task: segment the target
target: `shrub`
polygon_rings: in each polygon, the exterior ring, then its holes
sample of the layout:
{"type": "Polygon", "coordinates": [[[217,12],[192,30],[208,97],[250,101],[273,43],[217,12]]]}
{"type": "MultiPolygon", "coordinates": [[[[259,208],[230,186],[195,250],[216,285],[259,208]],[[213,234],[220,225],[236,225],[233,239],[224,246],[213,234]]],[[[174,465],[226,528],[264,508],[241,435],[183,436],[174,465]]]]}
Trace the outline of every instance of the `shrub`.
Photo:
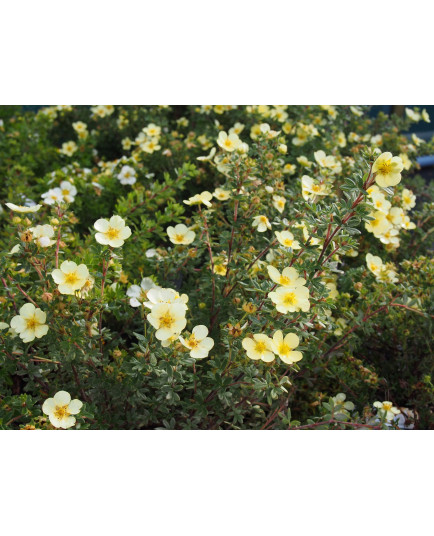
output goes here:
{"type": "Polygon", "coordinates": [[[431,337],[431,299],[433,264],[430,254],[432,189],[419,174],[416,158],[424,143],[403,135],[412,120],[429,120],[424,110],[409,111],[406,117],[369,116],[366,106],[107,106],[90,107],[52,106],[35,114],[4,107],[0,130],[1,216],[1,317],[0,424],[1,428],[159,429],[263,429],[432,427],[433,399],[431,337]]]}

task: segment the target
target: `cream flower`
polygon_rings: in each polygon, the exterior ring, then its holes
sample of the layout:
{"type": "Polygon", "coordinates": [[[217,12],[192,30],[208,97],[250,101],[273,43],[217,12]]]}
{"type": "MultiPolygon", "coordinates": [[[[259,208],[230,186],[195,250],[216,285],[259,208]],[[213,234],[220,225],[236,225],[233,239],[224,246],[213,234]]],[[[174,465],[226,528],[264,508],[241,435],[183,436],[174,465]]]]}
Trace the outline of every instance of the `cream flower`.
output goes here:
{"type": "Polygon", "coordinates": [[[10,209],[16,212],[25,213],[34,213],[38,211],[38,210],[43,206],[38,204],[29,207],[16,205],[12,203],[5,203],[6,206],[10,209]]]}
{"type": "Polygon", "coordinates": [[[52,205],[56,203],[59,204],[64,200],[61,189],[59,188],[53,188],[41,195],[44,201],[43,202],[48,205],[52,205]]]}
{"type": "Polygon", "coordinates": [[[387,231],[379,237],[380,241],[385,244],[390,244],[394,247],[398,247],[399,245],[399,240],[398,236],[399,232],[397,229],[392,228],[387,231]]]}
{"type": "Polygon", "coordinates": [[[390,202],[386,200],[385,196],[381,193],[374,192],[370,197],[372,201],[372,205],[374,206],[375,210],[383,212],[384,214],[388,214],[389,211],[391,207],[391,203],[390,202]]]}
{"type": "Polygon", "coordinates": [[[420,121],[421,117],[419,113],[410,108],[405,108],[405,112],[408,118],[409,118],[413,121],[418,122],[420,121]]]}
{"type": "Polygon", "coordinates": [[[62,181],[60,185],[61,194],[62,194],[64,200],[69,203],[72,203],[77,193],[77,190],[75,186],[68,181],[62,181]]]}
{"type": "Polygon", "coordinates": [[[158,138],[161,134],[161,127],[156,125],[153,123],[149,123],[147,127],[143,128],[143,131],[147,136],[152,137],[156,137],[158,138]]]}
{"type": "Polygon", "coordinates": [[[374,212],[369,215],[375,219],[368,221],[370,222],[365,222],[365,227],[368,231],[372,233],[377,237],[379,237],[390,229],[392,225],[391,224],[384,213],[379,211],[374,212]]]}
{"type": "Polygon", "coordinates": [[[232,152],[239,148],[241,144],[241,140],[239,138],[237,134],[233,133],[228,135],[225,131],[221,131],[217,139],[217,144],[223,149],[229,152],[232,152]]]}
{"type": "Polygon", "coordinates": [[[197,160],[202,161],[208,161],[212,160],[216,152],[216,148],[214,147],[213,147],[210,152],[207,156],[203,156],[197,157],[197,160]]]}
{"type": "Polygon", "coordinates": [[[118,179],[122,185],[131,185],[135,183],[136,181],[136,171],[131,167],[127,165],[124,165],[121,170],[119,174],[117,176],[118,179]]]}
{"type": "Polygon", "coordinates": [[[284,338],[282,331],[278,330],[273,334],[272,344],[273,352],[280,357],[281,360],[287,364],[292,364],[301,360],[303,356],[301,352],[293,350],[299,346],[299,337],[293,333],[288,333],[284,338]]]}
{"type": "Polygon", "coordinates": [[[191,244],[194,240],[195,236],[195,232],[192,231],[187,227],[183,224],[178,224],[174,227],[170,225],[167,229],[167,233],[171,242],[174,244],[181,244],[186,245],[191,244]]]}
{"type": "Polygon", "coordinates": [[[391,152],[384,152],[376,160],[373,165],[372,171],[376,174],[375,179],[378,185],[384,188],[390,186],[394,186],[400,182],[401,178],[401,172],[404,166],[401,159],[397,156],[393,157],[391,152]]]}
{"type": "Polygon", "coordinates": [[[249,358],[253,360],[261,360],[265,362],[272,362],[275,358],[272,348],[273,348],[273,344],[272,340],[267,336],[263,334],[253,334],[253,339],[249,337],[244,338],[242,342],[242,346],[246,351],[249,358]]]}
{"type": "Polygon", "coordinates": [[[238,122],[233,126],[233,127],[229,129],[229,135],[234,134],[239,135],[244,130],[245,126],[245,125],[238,122]]]}
{"type": "Polygon", "coordinates": [[[73,121],[72,126],[74,130],[79,136],[80,138],[84,138],[87,137],[87,126],[84,122],[78,121],[79,122],[74,122],[73,121]]]}
{"type": "Polygon", "coordinates": [[[59,152],[68,156],[72,156],[78,149],[77,145],[74,141],[70,141],[62,144],[62,147],[59,151],[59,152]]]}
{"type": "Polygon", "coordinates": [[[58,284],[58,289],[61,294],[73,295],[77,291],[81,289],[85,285],[86,281],[89,276],[89,272],[87,266],[83,264],[78,265],[72,261],[65,261],[61,264],[60,269],[55,269],[51,274],[56,284],[58,284]]]}
{"type": "Polygon", "coordinates": [[[212,194],[208,191],[204,191],[200,194],[196,194],[195,196],[191,197],[187,200],[182,201],[188,205],[204,204],[209,207],[213,206],[210,202],[212,198],[212,194]]]}
{"type": "Polygon", "coordinates": [[[187,303],[188,301],[188,297],[185,293],[180,295],[177,291],[169,288],[162,288],[157,286],[150,289],[147,295],[148,301],[144,303],[145,306],[151,309],[157,304],[165,303],[166,304],[182,304],[185,311],[188,309],[187,303]]]}
{"type": "Polygon", "coordinates": [[[227,191],[220,188],[216,188],[214,192],[213,191],[213,196],[217,199],[221,201],[224,201],[230,198],[230,191],[227,191]]]}
{"type": "Polygon", "coordinates": [[[260,216],[256,216],[253,220],[252,226],[257,228],[258,232],[264,232],[268,229],[271,229],[271,225],[267,217],[263,215],[258,215],[260,216]]]}
{"type": "Polygon", "coordinates": [[[180,333],[186,327],[185,306],[183,303],[158,303],[153,306],[151,312],[147,315],[147,319],[153,327],[157,330],[155,335],[157,339],[164,341],[175,335],[180,333]]]}
{"type": "Polygon", "coordinates": [[[208,336],[208,328],[203,325],[199,325],[193,328],[192,333],[188,339],[184,339],[184,338],[180,336],[179,339],[184,346],[190,349],[190,356],[196,359],[204,358],[208,356],[209,352],[214,345],[214,340],[208,336]]]}
{"type": "Polygon", "coordinates": [[[366,261],[368,269],[375,275],[378,276],[382,270],[383,268],[383,263],[381,258],[377,256],[373,256],[372,254],[368,253],[366,256],[366,261]]]}
{"type": "Polygon", "coordinates": [[[50,239],[54,236],[54,228],[50,224],[39,225],[33,228],[29,228],[32,233],[34,241],[38,246],[43,247],[47,247],[52,245],[56,242],[50,239]]]}
{"type": "Polygon", "coordinates": [[[273,292],[268,293],[270,298],[275,305],[278,312],[285,314],[289,312],[295,312],[300,311],[306,312],[310,310],[309,293],[309,289],[304,286],[300,286],[296,287],[279,287],[273,292]]]}
{"type": "Polygon", "coordinates": [[[403,209],[399,207],[392,207],[386,217],[389,222],[393,225],[399,228],[401,226],[405,214],[403,209]]]}
{"type": "Polygon", "coordinates": [[[385,418],[388,421],[393,420],[397,415],[401,413],[399,409],[393,406],[393,403],[389,401],[385,401],[381,402],[378,401],[373,404],[378,410],[378,414],[381,418],[385,418]]]}
{"type": "Polygon", "coordinates": [[[301,247],[298,241],[294,240],[294,237],[292,233],[288,231],[281,231],[283,232],[276,231],[275,234],[278,240],[281,245],[288,248],[292,248],[293,250],[298,249],[302,248],[301,247]]]}
{"type": "Polygon", "coordinates": [[[133,285],[129,287],[126,293],[129,298],[130,296],[130,305],[133,307],[139,307],[148,299],[147,297],[148,291],[155,288],[158,289],[162,288],[156,285],[151,278],[145,276],[142,280],[140,285],[133,285]]]}
{"type": "Polygon", "coordinates": [[[302,194],[304,199],[307,200],[311,199],[318,195],[321,196],[328,195],[328,188],[324,183],[320,183],[316,181],[312,178],[306,175],[302,176],[302,194]]]}
{"type": "Polygon", "coordinates": [[[154,137],[141,144],[140,143],[140,148],[145,152],[150,154],[161,149],[158,138],[154,137]]]}
{"type": "Polygon", "coordinates": [[[65,391],[60,391],[55,394],[53,398],[48,398],[44,403],[41,410],[48,416],[52,425],[57,428],[67,429],[75,425],[76,419],[72,416],[79,413],[83,405],[81,401],[77,399],[71,400],[71,397],[69,393],[65,391]]]}
{"type": "Polygon", "coordinates": [[[404,229],[411,230],[416,228],[416,224],[415,223],[410,221],[410,218],[406,215],[404,215],[402,219],[401,226],[404,229]]]}
{"type": "Polygon", "coordinates": [[[274,195],[272,199],[273,199],[273,205],[279,213],[282,213],[284,209],[286,203],[286,199],[282,196],[274,195]]]}
{"type": "Polygon", "coordinates": [[[131,228],[125,225],[125,221],[119,216],[115,215],[110,218],[110,220],[100,219],[95,222],[94,227],[98,232],[96,233],[95,238],[100,244],[107,245],[114,247],[121,247],[126,239],[131,235],[131,228]]]}
{"type": "Polygon", "coordinates": [[[36,338],[40,338],[47,334],[48,330],[48,326],[45,324],[46,318],[46,313],[41,310],[30,303],[27,303],[20,308],[19,315],[12,317],[10,325],[25,343],[33,341],[36,338]]]}
{"type": "Polygon", "coordinates": [[[292,267],[287,267],[283,269],[282,274],[272,265],[267,266],[268,273],[272,281],[283,287],[297,287],[305,285],[306,281],[305,279],[299,277],[299,275],[296,269],[292,267]]]}
{"type": "Polygon", "coordinates": [[[411,190],[405,189],[404,189],[402,193],[402,203],[403,207],[405,210],[409,210],[415,206],[416,202],[416,197],[411,190]]]}

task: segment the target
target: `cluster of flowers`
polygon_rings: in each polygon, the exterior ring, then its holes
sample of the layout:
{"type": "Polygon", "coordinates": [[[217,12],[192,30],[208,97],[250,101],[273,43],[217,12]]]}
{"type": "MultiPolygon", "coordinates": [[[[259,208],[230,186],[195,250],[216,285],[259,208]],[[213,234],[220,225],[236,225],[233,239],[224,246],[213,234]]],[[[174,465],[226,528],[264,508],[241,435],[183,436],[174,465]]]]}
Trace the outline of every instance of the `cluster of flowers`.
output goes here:
{"type": "Polygon", "coordinates": [[[72,183],[68,181],[61,181],[60,186],[51,189],[41,195],[44,204],[49,205],[59,204],[63,202],[70,203],[74,202],[77,191],[76,187],[72,183]]]}
{"type": "Polygon", "coordinates": [[[404,168],[402,161],[400,157],[393,157],[391,153],[387,152],[381,154],[374,163],[372,170],[375,174],[377,184],[372,186],[368,190],[369,198],[374,210],[369,214],[373,219],[365,223],[365,228],[381,241],[385,245],[387,249],[396,249],[399,245],[399,230],[402,229],[410,230],[416,227],[407,214],[416,204],[416,197],[410,190],[406,189],[403,190],[400,202],[400,206],[392,206],[392,204],[386,197],[387,192],[383,189],[400,183],[401,177],[401,172],[404,168]]]}
{"type": "MultiPolygon", "coordinates": [[[[146,153],[151,154],[157,151],[161,150],[160,140],[161,136],[161,127],[153,123],[149,123],[146,127],[145,126],[136,138],[134,144],[142,151],[146,153]]],[[[126,141],[124,139],[123,145],[125,149],[126,141]]]]}
{"type": "Polygon", "coordinates": [[[377,281],[382,282],[386,282],[395,283],[398,281],[397,274],[395,270],[395,266],[391,263],[384,264],[381,258],[368,253],[366,256],[366,263],[369,270],[374,274],[377,281]]]}
{"type": "Polygon", "coordinates": [[[176,290],[169,288],[163,288],[155,284],[151,278],[147,277],[142,279],[141,285],[133,285],[128,288],[127,293],[132,307],[138,307],[143,306],[151,310],[146,319],[156,330],[155,336],[161,343],[163,347],[167,347],[179,339],[184,346],[190,350],[190,356],[196,359],[207,357],[214,344],[213,338],[208,337],[208,328],[203,325],[198,325],[193,328],[191,335],[187,338],[181,337],[181,332],[185,329],[187,322],[186,315],[188,298],[186,294],[179,294],[176,290]]]}

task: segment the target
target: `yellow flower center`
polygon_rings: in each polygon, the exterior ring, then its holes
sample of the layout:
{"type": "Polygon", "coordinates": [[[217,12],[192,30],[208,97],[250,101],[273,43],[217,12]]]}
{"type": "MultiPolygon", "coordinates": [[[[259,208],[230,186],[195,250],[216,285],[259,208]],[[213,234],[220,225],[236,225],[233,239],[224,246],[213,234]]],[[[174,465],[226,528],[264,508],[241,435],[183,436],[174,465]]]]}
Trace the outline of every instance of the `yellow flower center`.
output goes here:
{"type": "Polygon", "coordinates": [[[405,204],[410,204],[411,200],[410,197],[406,196],[404,196],[403,199],[405,204]]]}
{"type": "Polygon", "coordinates": [[[265,342],[261,341],[257,341],[255,345],[255,350],[257,353],[261,353],[261,354],[265,352],[267,348],[265,342]]]}
{"type": "Polygon", "coordinates": [[[287,305],[294,305],[297,303],[297,299],[295,295],[295,293],[291,292],[286,294],[285,295],[283,301],[284,304],[287,305]]]}
{"type": "Polygon", "coordinates": [[[73,272],[65,275],[65,284],[69,285],[73,285],[77,283],[79,279],[79,278],[75,272],[73,272]]]}
{"type": "Polygon", "coordinates": [[[65,406],[56,406],[54,413],[55,418],[61,420],[62,420],[69,416],[70,414],[68,411],[68,405],[63,405],[65,406]]]}
{"type": "Polygon", "coordinates": [[[62,191],[62,195],[69,195],[69,190],[67,189],[63,189],[62,191]]]}
{"type": "Polygon", "coordinates": [[[284,245],[288,247],[291,247],[293,243],[293,240],[287,239],[284,240],[284,245]]]}
{"type": "Polygon", "coordinates": [[[370,266],[371,271],[373,271],[373,272],[377,270],[378,270],[379,267],[375,264],[372,263],[370,266]]]}
{"type": "Polygon", "coordinates": [[[106,233],[105,233],[106,235],[109,240],[113,240],[119,238],[120,232],[120,231],[121,230],[110,227],[106,233]]]}
{"type": "Polygon", "coordinates": [[[169,328],[170,330],[171,326],[175,323],[175,320],[173,316],[168,312],[166,313],[160,317],[160,327],[169,328]]]}
{"type": "Polygon", "coordinates": [[[390,160],[388,160],[381,163],[378,168],[379,173],[383,175],[387,175],[391,173],[392,169],[392,164],[390,160]]]}
{"type": "Polygon", "coordinates": [[[280,281],[279,279],[280,284],[284,286],[289,285],[291,280],[288,277],[284,276],[280,276],[280,281]]]}
{"type": "Polygon", "coordinates": [[[392,407],[392,403],[388,402],[384,402],[383,405],[383,409],[387,411],[391,409],[392,407]]]}
{"type": "Polygon", "coordinates": [[[261,222],[265,224],[267,224],[267,220],[268,221],[266,217],[265,216],[261,216],[260,219],[261,222]]]}
{"type": "Polygon", "coordinates": [[[179,243],[183,242],[184,238],[184,235],[180,234],[176,234],[174,237],[174,240],[178,243],[179,243]]]}
{"type": "Polygon", "coordinates": [[[318,185],[314,185],[313,184],[312,189],[315,192],[319,192],[321,189],[322,188],[318,185]]]}
{"type": "Polygon", "coordinates": [[[278,351],[279,349],[279,354],[282,355],[287,356],[292,350],[289,345],[288,345],[283,342],[279,345],[278,351]]]}
{"type": "Polygon", "coordinates": [[[30,330],[34,330],[39,323],[34,316],[30,318],[26,319],[26,328],[30,330]]]}
{"type": "Polygon", "coordinates": [[[190,349],[194,349],[198,347],[199,343],[199,341],[195,338],[196,337],[192,334],[188,340],[187,339],[187,344],[190,349]]]}
{"type": "Polygon", "coordinates": [[[232,147],[232,141],[227,138],[224,142],[225,147],[230,148],[232,147]]]}

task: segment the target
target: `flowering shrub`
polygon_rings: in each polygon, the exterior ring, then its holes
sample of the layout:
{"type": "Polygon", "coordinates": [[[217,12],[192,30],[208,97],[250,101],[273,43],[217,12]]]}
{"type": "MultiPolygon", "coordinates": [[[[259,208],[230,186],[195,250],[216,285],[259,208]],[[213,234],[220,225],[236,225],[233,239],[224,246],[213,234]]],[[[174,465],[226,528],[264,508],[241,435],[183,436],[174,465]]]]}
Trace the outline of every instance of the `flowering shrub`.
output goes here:
{"type": "Polygon", "coordinates": [[[52,106],[32,114],[3,106],[0,127],[0,244],[1,254],[0,337],[0,424],[1,428],[236,429],[378,428],[433,427],[433,404],[430,291],[434,264],[429,256],[432,210],[432,189],[418,173],[417,157],[422,143],[403,134],[412,121],[430,121],[424,110],[410,110],[405,117],[369,116],[366,106],[115,106],[103,105],[90,107],[52,106]]]}

